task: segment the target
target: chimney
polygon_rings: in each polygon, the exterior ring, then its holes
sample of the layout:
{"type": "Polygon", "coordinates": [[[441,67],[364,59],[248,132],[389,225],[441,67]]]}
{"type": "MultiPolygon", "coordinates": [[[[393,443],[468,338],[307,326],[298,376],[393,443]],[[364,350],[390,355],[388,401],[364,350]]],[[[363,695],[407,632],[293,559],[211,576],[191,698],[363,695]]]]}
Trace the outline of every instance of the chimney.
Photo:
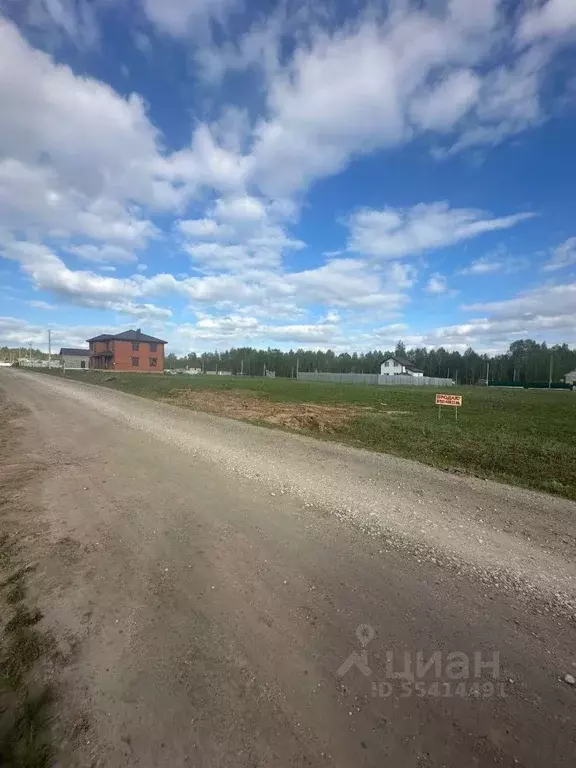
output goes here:
{"type": "Polygon", "coordinates": [[[136,331],[137,335],[141,335],[141,330],[139,327],[136,331]]]}

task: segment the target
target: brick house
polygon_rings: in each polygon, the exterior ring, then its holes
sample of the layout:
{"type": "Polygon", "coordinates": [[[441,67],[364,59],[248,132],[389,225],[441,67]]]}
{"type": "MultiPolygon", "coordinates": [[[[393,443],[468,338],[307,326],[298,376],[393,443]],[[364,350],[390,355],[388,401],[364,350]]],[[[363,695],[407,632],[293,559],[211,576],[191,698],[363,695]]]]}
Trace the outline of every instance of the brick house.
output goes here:
{"type": "Polygon", "coordinates": [[[164,369],[164,346],[167,342],[144,333],[139,329],[135,330],[131,329],[118,334],[102,334],[87,340],[90,348],[90,369],[98,369],[120,371],[162,373],[164,369]]]}

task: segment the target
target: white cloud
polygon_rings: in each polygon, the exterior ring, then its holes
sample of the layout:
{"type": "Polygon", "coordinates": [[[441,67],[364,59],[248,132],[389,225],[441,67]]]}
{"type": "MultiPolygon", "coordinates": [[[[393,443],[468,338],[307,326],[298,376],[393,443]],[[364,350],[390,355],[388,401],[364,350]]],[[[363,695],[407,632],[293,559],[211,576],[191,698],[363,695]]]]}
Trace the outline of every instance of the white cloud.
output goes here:
{"type": "Polygon", "coordinates": [[[180,232],[194,240],[185,245],[186,252],[191,256],[194,266],[206,271],[225,271],[240,272],[251,269],[280,267],[284,250],[300,250],[306,246],[303,242],[290,238],[278,222],[279,216],[275,202],[267,204],[262,200],[247,195],[239,196],[232,195],[219,198],[212,207],[207,210],[208,218],[179,221],[178,226],[180,232]]]}
{"type": "MultiPolygon", "coordinates": [[[[499,16],[499,0],[475,3],[463,0],[446,3],[443,13],[412,7],[407,3],[395,3],[385,21],[368,16],[332,34],[315,30],[299,44],[289,63],[268,73],[268,117],[257,125],[254,150],[255,176],[267,194],[284,194],[305,188],[314,179],[340,171],[353,156],[409,142],[418,131],[431,130],[443,132],[464,131],[468,145],[473,144],[472,132],[479,129],[501,139],[539,118],[539,109],[529,100],[528,87],[539,85],[537,74],[549,60],[525,53],[511,68],[494,68],[489,58],[504,26],[499,16]],[[515,99],[511,114],[503,114],[503,98],[515,99]]],[[[485,143],[485,135],[476,139],[485,143]]]]}
{"type": "Polygon", "coordinates": [[[431,204],[422,203],[409,209],[361,210],[350,217],[350,236],[348,247],[350,251],[364,254],[378,259],[396,259],[447,246],[485,233],[509,228],[533,216],[529,213],[522,213],[504,217],[495,218],[480,210],[451,208],[445,201],[431,204]]]}
{"type": "Polygon", "coordinates": [[[234,343],[247,343],[266,344],[271,342],[294,343],[309,345],[331,345],[340,339],[341,330],[338,315],[330,315],[314,323],[291,324],[286,325],[263,323],[257,318],[235,314],[219,316],[213,315],[200,316],[195,325],[187,324],[178,327],[177,332],[178,336],[190,342],[228,346],[234,343]]]}
{"type": "Polygon", "coordinates": [[[503,320],[513,320],[522,324],[539,322],[543,323],[546,318],[552,318],[560,316],[572,316],[576,325],[576,283],[561,285],[545,285],[521,293],[513,299],[492,302],[478,303],[462,307],[468,311],[477,311],[490,313],[491,317],[503,320]]]}
{"type": "Polygon", "coordinates": [[[565,37],[576,32],[576,4],[571,0],[547,0],[536,7],[528,11],[524,16],[521,22],[518,33],[519,40],[525,43],[534,41],[539,38],[550,37],[565,37]]]}
{"type": "MultiPolygon", "coordinates": [[[[223,273],[179,278],[167,273],[146,277],[140,273],[124,280],[87,271],[69,269],[60,258],[44,246],[28,242],[14,242],[5,246],[5,256],[17,262],[36,289],[53,293],[61,300],[87,307],[107,309],[132,314],[142,313],[139,302],[154,296],[180,295],[193,304],[232,305],[239,308],[256,305],[268,310],[268,316],[274,316],[276,312],[298,314],[299,309],[322,305],[325,309],[343,308],[394,316],[408,300],[405,290],[413,284],[415,270],[407,265],[391,264],[385,269],[376,270],[362,261],[353,259],[335,259],[322,266],[297,272],[242,267],[237,273],[230,272],[232,258],[237,255],[244,264],[245,252],[214,251],[202,253],[202,259],[226,258],[227,270],[223,273]]],[[[145,304],[146,315],[161,317],[171,314],[169,310],[145,304]]]]}
{"type": "Polygon", "coordinates": [[[99,39],[99,28],[96,14],[97,4],[88,0],[19,0],[20,7],[24,12],[24,17],[30,26],[43,32],[48,42],[54,47],[61,42],[62,38],[81,48],[89,48],[95,46],[99,39]]]}
{"type": "Polygon", "coordinates": [[[141,286],[133,279],[122,280],[85,271],[73,271],[67,268],[63,261],[44,246],[26,242],[15,242],[4,249],[7,257],[18,262],[23,270],[30,278],[37,289],[51,292],[60,298],[85,307],[107,309],[139,317],[157,317],[168,318],[172,314],[170,310],[147,304],[137,304],[134,300],[142,295],[141,286]]]}
{"type": "Polygon", "coordinates": [[[209,30],[210,20],[223,20],[229,12],[240,5],[238,0],[142,0],[143,8],[150,21],[156,25],[160,30],[176,37],[181,37],[191,34],[206,34],[209,30]]]}
{"type": "Polygon", "coordinates": [[[249,156],[243,156],[236,148],[229,148],[217,141],[218,128],[200,124],[194,132],[190,147],[174,153],[166,158],[155,160],[154,169],[158,175],[174,184],[184,183],[184,191],[180,193],[181,198],[185,197],[184,192],[190,196],[203,186],[231,193],[242,193],[253,167],[253,159],[249,156]]]}
{"type": "Polygon", "coordinates": [[[478,96],[478,100],[473,117],[464,128],[446,154],[454,154],[474,146],[498,144],[508,137],[519,133],[544,121],[546,117],[541,107],[541,91],[546,69],[551,53],[547,47],[530,48],[513,62],[494,69],[485,75],[478,96]]]}
{"type": "Polygon", "coordinates": [[[267,218],[267,211],[263,202],[256,198],[246,195],[239,197],[222,198],[217,201],[214,214],[218,219],[236,222],[261,222],[267,218]]]}
{"type": "Polygon", "coordinates": [[[545,271],[556,271],[566,267],[576,265],[576,237],[571,237],[555,249],[551,258],[543,265],[542,269],[545,271]]]}
{"type": "Polygon", "coordinates": [[[44,301],[38,300],[31,300],[26,303],[30,306],[37,309],[48,310],[54,310],[58,308],[56,306],[44,301]]]}
{"type": "Polygon", "coordinates": [[[2,108],[0,129],[0,229],[23,232],[33,237],[63,238],[78,235],[115,244],[141,246],[158,232],[138,206],[143,205],[158,209],[172,208],[180,204],[187,192],[182,186],[176,188],[158,148],[159,135],[148,119],[143,100],[135,93],[125,100],[107,85],[91,78],[76,76],[68,66],[56,64],[49,55],[31,48],[11,22],[0,19],[0,101],[2,108]]]}
{"type": "Polygon", "coordinates": [[[86,195],[63,184],[55,169],[29,164],[10,158],[0,160],[0,228],[59,238],[76,235],[139,247],[158,232],[150,221],[138,218],[119,202],[103,197],[91,199],[86,195]]]}
{"type": "Polygon", "coordinates": [[[438,273],[434,273],[436,274],[431,275],[424,289],[428,293],[432,295],[439,295],[444,294],[448,291],[447,278],[438,273]]]}
{"type": "Polygon", "coordinates": [[[492,260],[488,255],[475,260],[467,267],[460,270],[460,274],[465,275],[480,275],[489,274],[501,271],[502,267],[502,263],[497,260],[492,260]]]}
{"type": "Polygon", "coordinates": [[[479,276],[497,273],[509,274],[520,270],[528,266],[529,262],[526,258],[509,255],[505,247],[500,246],[482,257],[475,259],[466,267],[459,270],[458,274],[464,275],[479,276]]]}
{"type": "Polygon", "coordinates": [[[204,218],[203,219],[185,220],[178,222],[179,229],[185,234],[195,238],[216,237],[221,230],[221,225],[220,225],[212,219],[204,218]]]}
{"type": "Polygon", "coordinates": [[[77,246],[71,246],[66,249],[83,260],[99,264],[114,263],[118,264],[123,263],[128,263],[137,261],[136,255],[132,252],[118,246],[109,245],[99,246],[86,244],[77,246]]]}
{"type": "Polygon", "coordinates": [[[450,131],[462,117],[464,117],[477,102],[481,84],[481,79],[475,74],[469,70],[455,70],[433,88],[423,87],[422,93],[416,96],[410,107],[410,115],[413,121],[422,129],[427,130],[450,131]]]}
{"type": "Polygon", "coordinates": [[[224,245],[220,243],[210,243],[204,242],[185,246],[185,250],[190,256],[194,266],[198,266],[204,271],[216,272],[220,271],[235,272],[242,272],[247,269],[272,268],[282,265],[280,251],[267,248],[249,248],[242,245],[224,245]]]}

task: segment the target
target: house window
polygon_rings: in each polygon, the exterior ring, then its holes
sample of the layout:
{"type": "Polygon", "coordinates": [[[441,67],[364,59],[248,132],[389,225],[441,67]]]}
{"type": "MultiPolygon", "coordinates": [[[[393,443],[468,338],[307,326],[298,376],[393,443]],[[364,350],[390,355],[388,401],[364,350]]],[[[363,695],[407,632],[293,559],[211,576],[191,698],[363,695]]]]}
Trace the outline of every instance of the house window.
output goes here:
{"type": "Polygon", "coordinates": [[[157,350],[157,343],[151,343],[149,344],[150,352],[156,352],[157,350]]]}
{"type": "Polygon", "coordinates": [[[134,342],[133,340],[132,345],[132,350],[134,351],[138,351],[139,349],[139,342],[134,342]]]}
{"type": "Polygon", "coordinates": [[[157,358],[153,357],[150,357],[149,360],[149,366],[152,367],[156,367],[157,365],[157,358]]]}
{"type": "Polygon", "coordinates": [[[389,361],[388,359],[385,363],[385,367],[390,367],[391,363],[390,359],[389,361]]]}
{"type": "Polygon", "coordinates": [[[132,367],[138,367],[139,365],[139,358],[137,357],[132,357],[131,360],[132,367]]]}

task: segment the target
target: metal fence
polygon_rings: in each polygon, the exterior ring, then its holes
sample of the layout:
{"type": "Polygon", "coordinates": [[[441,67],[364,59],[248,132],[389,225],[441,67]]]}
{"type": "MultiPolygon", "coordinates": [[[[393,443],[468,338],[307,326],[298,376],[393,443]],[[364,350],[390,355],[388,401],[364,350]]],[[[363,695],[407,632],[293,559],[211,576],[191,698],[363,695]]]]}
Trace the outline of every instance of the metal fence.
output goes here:
{"type": "Polygon", "coordinates": [[[343,373],[308,373],[298,372],[298,380],[343,383],[365,384],[374,385],[378,383],[378,374],[357,374],[351,373],[347,374],[343,373]]]}
{"type": "Polygon", "coordinates": [[[310,373],[298,372],[298,380],[305,381],[311,381],[341,383],[398,386],[434,386],[440,387],[454,386],[453,379],[423,376],[419,377],[405,375],[390,375],[341,373],[310,373]]]}
{"type": "Polygon", "coordinates": [[[419,377],[407,375],[395,375],[391,376],[387,375],[379,375],[377,384],[382,385],[388,385],[395,386],[399,385],[416,386],[426,386],[445,387],[454,386],[454,381],[449,378],[432,377],[424,376],[419,377]]]}

